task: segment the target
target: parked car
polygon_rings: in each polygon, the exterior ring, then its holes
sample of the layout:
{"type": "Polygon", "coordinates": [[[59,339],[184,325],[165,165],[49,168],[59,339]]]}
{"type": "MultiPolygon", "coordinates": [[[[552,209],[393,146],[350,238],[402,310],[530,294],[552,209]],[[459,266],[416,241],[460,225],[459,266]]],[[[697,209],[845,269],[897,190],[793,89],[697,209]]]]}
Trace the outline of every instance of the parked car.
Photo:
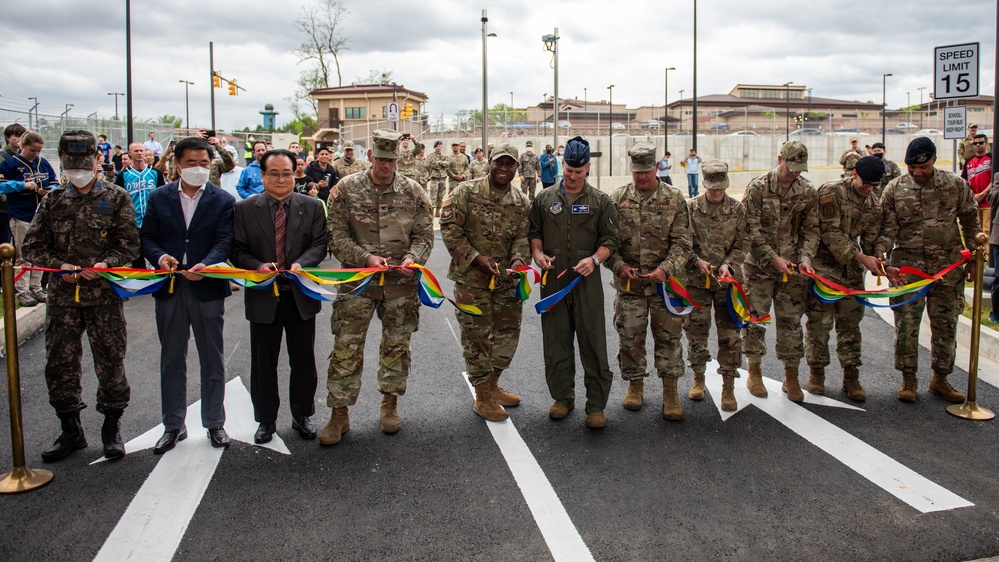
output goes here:
{"type": "Polygon", "coordinates": [[[944,134],[940,130],[934,129],[920,129],[913,134],[922,136],[929,135],[939,135],[944,134]]]}
{"type": "Polygon", "coordinates": [[[755,137],[759,136],[758,134],[752,131],[746,130],[743,130],[735,132],[729,134],[728,136],[750,136],[755,137]]]}
{"type": "MultiPolygon", "coordinates": [[[[889,128],[884,131],[884,134],[889,135],[907,134],[902,129],[898,128],[889,128]]],[[[882,134],[880,130],[877,134],[882,134]]]]}
{"type": "Polygon", "coordinates": [[[905,122],[901,123],[897,123],[896,128],[901,129],[917,129],[918,127],[914,124],[910,122],[905,122]]]}
{"type": "Polygon", "coordinates": [[[869,136],[869,133],[860,132],[855,128],[841,128],[825,134],[828,136],[869,136]]]}
{"type": "Polygon", "coordinates": [[[726,131],[730,130],[730,125],[728,124],[715,124],[710,127],[710,130],[715,131],[726,131]]]}
{"type": "Polygon", "coordinates": [[[644,129],[648,129],[659,130],[661,127],[661,123],[657,120],[647,120],[641,123],[641,127],[644,129]]]}
{"type": "Polygon", "coordinates": [[[624,130],[627,128],[622,123],[616,122],[612,122],[610,128],[613,130],[624,130]]]}
{"type": "Polygon", "coordinates": [[[572,125],[570,121],[564,120],[559,120],[558,123],[558,127],[561,129],[571,129],[572,125]]]}
{"type": "Polygon", "coordinates": [[[822,134],[821,130],[814,128],[803,128],[791,132],[789,136],[821,136],[822,134]]]}

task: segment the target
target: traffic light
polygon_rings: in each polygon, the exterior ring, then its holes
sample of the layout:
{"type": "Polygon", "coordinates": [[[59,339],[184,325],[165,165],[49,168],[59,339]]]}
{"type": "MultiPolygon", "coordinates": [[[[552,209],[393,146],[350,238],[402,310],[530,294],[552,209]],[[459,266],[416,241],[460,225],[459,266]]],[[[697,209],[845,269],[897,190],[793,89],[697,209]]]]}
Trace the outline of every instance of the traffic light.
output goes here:
{"type": "Polygon", "coordinates": [[[216,88],[220,88],[221,86],[220,72],[216,70],[213,74],[213,87],[216,88]]]}
{"type": "Polygon", "coordinates": [[[237,96],[238,94],[237,87],[237,83],[235,79],[234,79],[230,81],[228,85],[228,89],[229,95],[233,96],[237,96]]]}
{"type": "Polygon", "coordinates": [[[407,103],[405,107],[405,117],[407,120],[412,119],[413,115],[413,106],[411,103],[407,103]]]}

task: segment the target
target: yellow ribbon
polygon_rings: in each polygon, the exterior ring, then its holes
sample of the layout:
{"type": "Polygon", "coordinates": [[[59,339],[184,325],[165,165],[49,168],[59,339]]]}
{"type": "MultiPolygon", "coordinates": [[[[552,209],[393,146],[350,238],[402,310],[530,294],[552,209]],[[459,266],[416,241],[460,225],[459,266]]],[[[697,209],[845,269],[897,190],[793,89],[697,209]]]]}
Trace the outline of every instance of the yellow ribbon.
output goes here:
{"type": "Polygon", "coordinates": [[[384,285],[384,273],[383,271],[380,275],[378,286],[382,286],[384,285]]]}
{"type": "Polygon", "coordinates": [[[171,294],[175,293],[174,292],[174,287],[175,275],[171,275],[170,280],[170,282],[168,292],[171,294]]]}
{"type": "Polygon", "coordinates": [[[626,282],[626,292],[630,292],[630,279],[627,279],[626,282]]]}
{"type": "Polygon", "coordinates": [[[496,275],[492,276],[488,287],[490,291],[494,290],[495,288],[495,276],[496,275]]]}
{"type": "Polygon", "coordinates": [[[79,281],[77,281],[75,291],[74,302],[79,303],[80,301],[80,290],[79,281]]]}
{"type": "Polygon", "coordinates": [[[548,270],[546,269],[543,274],[542,276],[541,285],[546,287],[547,281],[548,270]]]}
{"type": "Polygon", "coordinates": [[[278,298],[279,298],[279,290],[278,286],[276,282],[273,282],[272,284],[274,296],[278,298]]]}

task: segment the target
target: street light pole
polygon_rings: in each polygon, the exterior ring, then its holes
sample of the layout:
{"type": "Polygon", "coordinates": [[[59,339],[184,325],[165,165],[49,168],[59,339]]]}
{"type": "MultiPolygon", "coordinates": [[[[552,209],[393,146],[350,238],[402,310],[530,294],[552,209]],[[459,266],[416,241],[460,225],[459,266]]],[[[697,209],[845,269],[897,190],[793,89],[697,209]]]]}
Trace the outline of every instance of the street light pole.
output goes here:
{"type": "Polygon", "coordinates": [[[550,35],[546,35],[542,37],[546,50],[553,53],[554,83],[553,106],[553,148],[558,147],[558,102],[559,98],[558,93],[558,28],[554,28],[554,34],[550,35]]]}
{"type": "Polygon", "coordinates": [[[683,123],[683,111],[682,104],[683,100],[684,88],[679,90],[680,97],[679,101],[680,125],[680,131],[682,134],[684,130],[683,123]]]}
{"type": "Polygon", "coordinates": [[[785,88],[786,106],[786,142],[789,141],[790,125],[790,104],[789,87],[793,82],[790,81],[784,84],[785,88]]]}
{"type": "Polygon", "coordinates": [[[927,89],[926,87],[920,87],[916,89],[918,89],[920,93],[920,129],[924,128],[923,127],[923,116],[925,112],[922,107],[923,101],[923,91],[927,89]]]}
{"type": "MultiPolygon", "coordinates": [[[[609,175],[613,177],[613,130],[612,126],[609,126],[610,137],[609,142],[609,175]]],[[[608,86],[609,94],[609,112],[608,122],[612,124],[613,122],[613,88],[615,87],[613,84],[608,86]]]]}
{"type": "Polygon", "coordinates": [[[195,83],[182,79],[178,81],[184,83],[185,83],[185,125],[188,130],[190,129],[189,114],[189,86],[195,83]]]}
{"type": "Polygon", "coordinates": [[[893,75],[890,73],[884,73],[883,76],[883,89],[882,112],[882,144],[885,144],[886,136],[886,78],[893,75]]]}
{"type": "Polygon", "coordinates": [[[30,108],[28,112],[29,124],[28,129],[31,130],[32,128],[31,114],[34,110],[36,115],[35,124],[36,127],[40,127],[39,120],[37,117],[37,109],[39,105],[37,97],[28,97],[29,100],[34,100],[34,104],[32,108],[30,108]]]}
{"type": "Polygon", "coordinates": [[[692,148],[697,151],[698,114],[697,107],[697,1],[693,0],[693,64],[692,87],[692,148]]]}
{"type": "Polygon", "coordinates": [[[484,151],[488,143],[488,102],[487,79],[487,37],[495,37],[496,33],[487,33],[487,25],[488,19],[487,14],[487,10],[483,9],[481,18],[482,26],[482,118],[482,129],[481,146],[484,151]]]}
{"type": "Polygon", "coordinates": [[[666,67],[664,74],[664,124],[663,128],[664,136],[664,152],[668,150],[668,72],[675,69],[675,67],[666,67]]]}
{"type": "Polygon", "coordinates": [[[131,33],[131,21],[130,0],[126,0],[126,97],[126,146],[130,145],[133,141],[134,136],[133,125],[132,84],[131,33]]]}
{"type": "Polygon", "coordinates": [[[111,93],[107,93],[107,95],[111,95],[115,96],[114,100],[115,104],[115,118],[116,122],[119,118],[118,107],[118,96],[120,96],[124,97],[125,93],[112,92],[111,93]]]}

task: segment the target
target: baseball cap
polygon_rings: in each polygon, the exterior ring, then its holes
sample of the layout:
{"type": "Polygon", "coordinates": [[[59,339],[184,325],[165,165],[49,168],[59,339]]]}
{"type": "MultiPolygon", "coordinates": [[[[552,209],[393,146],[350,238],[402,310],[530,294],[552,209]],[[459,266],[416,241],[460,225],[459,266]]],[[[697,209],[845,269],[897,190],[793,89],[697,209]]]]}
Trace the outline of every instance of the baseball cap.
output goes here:
{"type": "Polygon", "coordinates": [[[400,132],[384,129],[377,129],[372,134],[372,154],[374,158],[399,159],[398,147],[401,136],[400,132]]]}
{"type": "Polygon", "coordinates": [[[494,161],[504,156],[511,157],[514,161],[518,161],[519,154],[517,148],[509,143],[503,142],[498,144],[494,147],[489,159],[490,161],[494,161]]]}
{"type": "Polygon", "coordinates": [[[71,130],[63,133],[59,141],[58,151],[63,169],[84,169],[89,170],[94,168],[94,158],[97,152],[96,138],[90,132],[82,130],[71,130]]]}
{"type": "Polygon", "coordinates": [[[355,146],[353,142],[354,141],[348,140],[343,143],[342,147],[344,150],[349,149],[353,149],[356,147],[355,146]]]}
{"type": "Polygon", "coordinates": [[[647,172],[656,169],[657,160],[655,153],[655,145],[647,141],[638,141],[628,151],[631,160],[629,169],[633,172],[647,172]]]}
{"type": "Polygon", "coordinates": [[[800,172],[808,170],[807,164],[808,156],[807,148],[799,141],[788,141],[781,147],[780,155],[787,164],[790,171],[795,172],[800,172]]]}
{"type": "Polygon", "coordinates": [[[703,163],[701,169],[703,180],[703,184],[706,189],[719,190],[723,190],[729,188],[728,165],[726,162],[719,160],[708,160],[703,163]]]}

